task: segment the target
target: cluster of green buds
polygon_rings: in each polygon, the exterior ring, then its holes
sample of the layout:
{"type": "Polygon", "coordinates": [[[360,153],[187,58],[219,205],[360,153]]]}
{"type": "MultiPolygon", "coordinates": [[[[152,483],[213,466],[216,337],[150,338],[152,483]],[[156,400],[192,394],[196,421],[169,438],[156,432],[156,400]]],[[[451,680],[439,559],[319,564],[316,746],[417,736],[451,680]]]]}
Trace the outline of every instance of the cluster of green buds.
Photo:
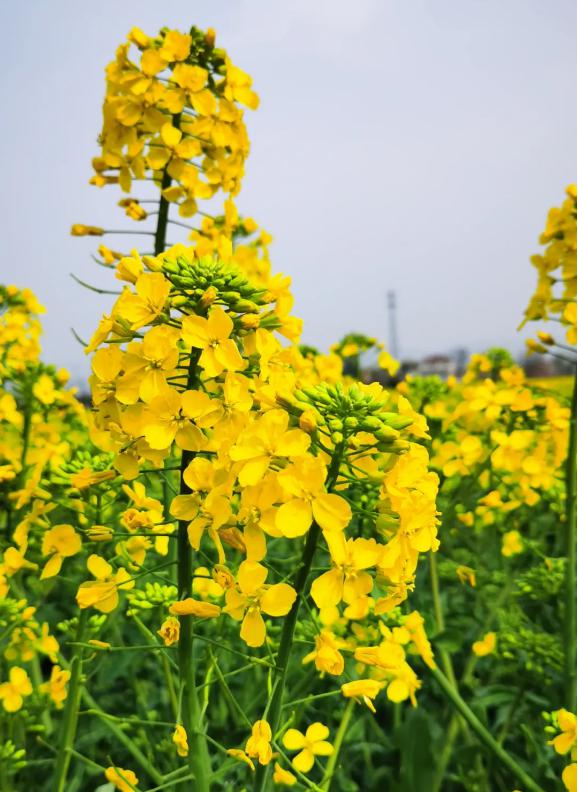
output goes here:
{"type": "Polygon", "coordinates": [[[176,587],[169,585],[163,585],[158,582],[151,583],[147,582],[143,589],[135,589],[127,592],[127,596],[133,608],[140,610],[149,610],[155,607],[160,606],[168,605],[176,600],[178,595],[176,587]]]}
{"type": "Polygon", "coordinates": [[[411,403],[418,412],[421,412],[426,405],[436,402],[446,397],[450,389],[447,383],[436,376],[422,376],[410,379],[403,383],[403,388],[402,392],[410,396],[411,403]]]}
{"type": "Polygon", "coordinates": [[[506,674],[510,670],[507,666],[511,663],[513,668],[522,668],[541,678],[546,682],[551,683],[552,673],[561,673],[563,666],[564,654],[562,645],[559,637],[543,631],[530,628],[518,623],[514,623],[505,629],[500,629],[499,637],[500,643],[500,657],[504,664],[504,670],[506,674]]]}
{"type": "Polygon", "coordinates": [[[101,483],[113,478],[115,474],[111,469],[114,456],[108,453],[96,453],[92,450],[84,449],[76,449],[72,458],[63,463],[58,470],[51,475],[53,483],[58,484],[82,491],[85,487],[87,488],[96,483],[101,483]]]}
{"type": "Polygon", "coordinates": [[[2,597],[0,600],[0,630],[11,628],[26,621],[28,605],[27,601],[23,599],[18,600],[10,597],[2,597]]]}
{"type": "Polygon", "coordinates": [[[2,777],[6,779],[7,777],[15,775],[17,772],[26,766],[26,753],[25,749],[17,749],[15,744],[11,740],[7,740],[3,745],[0,745],[0,767],[2,771],[2,777]]]}
{"type": "Polygon", "coordinates": [[[380,348],[377,339],[358,333],[349,333],[342,338],[338,343],[332,346],[332,351],[344,358],[350,358],[368,351],[374,348],[380,348]]]}
{"type": "MultiPolygon", "coordinates": [[[[60,621],[55,625],[60,637],[68,641],[75,641],[78,633],[79,616],[75,616],[71,618],[60,621]]],[[[85,636],[86,640],[92,639],[93,637],[101,634],[103,626],[106,622],[106,615],[97,613],[90,615],[87,621],[85,636]]]]}
{"type": "Polygon", "coordinates": [[[409,443],[401,438],[400,431],[413,423],[413,419],[387,410],[387,395],[378,385],[379,395],[375,395],[377,389],[372,387],[365,388],[357,384],[346,386],[339,382],[334,384],[322,383],[312,387],[295,391],[295,406],[301,413],[300,423],[306,430],[308,426],[323,434],[329,434],[333,443],[348,445],[356,435],[362,432],[371,433],[377,441],[376,447],[378,451],[399,452],[407,449],[409,443]]]}
{"type": "Polygon", "coordinates": [[[215,303],[225,306],[231,311],[240,314],[256,314],[271,302],[271,295],[264,289],[260,289],[251,284],[243,273],[236,267],[219,259],[208,256],[198,259],[181,255],[171,258],[165,255],[162,259],[162,273],[172,285],[174,290],[170,301],[172,306],[188,312],[202,311],[215,303]]]}
{"type": "Polygon", "coordinates": [[[516,579],[516,593],[518,597],[523,597],[538,602],[543,602],[548,599],[555,601],[560,597],[564,585],[565,559],[560,558],[547,559],[546,563],[534,566],[526,570],[520,570],[516,579]]]}

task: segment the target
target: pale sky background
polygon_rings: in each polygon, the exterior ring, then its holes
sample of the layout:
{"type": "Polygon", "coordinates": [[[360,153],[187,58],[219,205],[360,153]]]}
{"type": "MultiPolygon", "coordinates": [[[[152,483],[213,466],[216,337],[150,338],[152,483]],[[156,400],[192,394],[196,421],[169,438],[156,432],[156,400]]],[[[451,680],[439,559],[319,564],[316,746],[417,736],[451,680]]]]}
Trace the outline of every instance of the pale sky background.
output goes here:
{"type": "MultiPolygon", "coordinates": [[[[273,267],[292,276],[297,314],[305,319],[304,341],[325,349],[349,330],[387,338],[386,291],[397,291],[401,355],[419,356],[464,346],[475,352],[494,344],[521,351],[524,336],[515,330],[536,281],[527,257],[535,251],[548,207],[562,202],[564,187],[576,177],[575,3],[571,0],[172,0],[163,3],[150,0],[30,0],[0,4],[4,59],[0,82],[3,122],[0,128],[2,245],[1,281],[33,288],[46,307],[44,359],[68,367],[77,378],[87,371],[87,362],[69,327],[87,339],[112,298],[96,296],[74,283],[68,274],[114,289],[114,278],[90,261],[99,240],[69,238],[73,221],[112,227],[132,227],[116,206],[116,189],[89,187],[104,92],[104,68],[133,24],[153,35],[161,27],[213,26],[233,61],[252,75],[262,103],[259,110],[246,116],[253,147],[238,205],[273,234],[273,267]]],[[[104,242],[122,250],[128,238],[108,236],[104,242]]]]}

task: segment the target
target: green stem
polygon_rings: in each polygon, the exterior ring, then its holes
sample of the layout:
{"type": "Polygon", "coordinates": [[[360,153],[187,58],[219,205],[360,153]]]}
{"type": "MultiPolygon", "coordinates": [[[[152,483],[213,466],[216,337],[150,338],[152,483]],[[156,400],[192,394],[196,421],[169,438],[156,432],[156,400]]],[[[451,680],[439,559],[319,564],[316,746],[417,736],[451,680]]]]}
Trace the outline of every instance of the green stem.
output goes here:
{"type": "MultiPolygon", "coordinates": [[[[320,529],[317,523],[313,523],[308,533],[301,562],[293,586],[297,595],[294,603],[284,623],[276,662],[277,669],[273,677],[273,694],[271,699],[267,717],[274,737],[278,728],[284,693],[288,665],[293,642],[293,637],[303,593],[315,552],[320,529]]],[[[265,789],[268,773],[268,766],[258,765],[255,778],[254,792],[261,792],[265,789]]]]}
{"type": "MultiPolygon", "coordinates": [[[[436,625],[439,633],[443,633],[445,629],[445,624],[439,586],[439,578],[436,553],[430,551],[429,556],[430,580],[436,625]]],[[[437,649],[439,654],[444,671],[449,681],[457,688],[457,682],[449,653],[444,649],[437,649]]]]}
{"type": "MultiPolygon", "coordinates": [[[[61,738],[56,760],[52,789],[56,792],[64,792],[67,785],[67,776],[76,734],[81,687],[82,665],[82,647],[74,645],[70,667],[70,676],[68,693],[66,701],[61,730],[61,738]]],[[[82,610],[79,617],[76,635],[76,640],[82,642],[88,618],[87,610],[82,610]]]]}
{"type": "MultiPolygon", "coordinates": [[[[273,677],[273,694],[269,702],[267,719],[270,725],[274,740],[279,726],[288,667],[293,641],[294,632],[301,603],[316,549],[318,539],[321,531],[318,523],[314,521],[307,535],[300,565],[297,571],[293,584],[296,594],[295,602],[285,620],[275,663],[276,667],[273,677]]],[[[328,472],[326,491],[330,492],[338,476],[343,450],[339,445],[335,450],[335,454],[328,472]]],[[[255,775],[254,792],[261,792],[265,789],[269,772],[269,765],[259,765],[255,775]]]]}
{"type": "Polygon", "coordinates": [[[570,711],[576,712],[576,631],[577,627],[576,616],[576,464],[576,379],[575,377],[572,404],[572,412],[569,427],[569,445],[566,466],[566,519],[565,523],[566,539],[565,546],[566,561],[564,591],[564,638],[565,656],[564,660],[565,678],[565,692],[566,706],[570,711]]]}
{"type": "MultiPolygon", "coordinates": [[[[206,737],[203,731],[202,714],[196,685],[195,658],[191,616],[179,616],[180,634],[178,645],[178,661],[182,708],[182,722],[188,738],[189,749],[188,762],[191,773],[195,776],[195,784],[190,787],[197,792],[208,792],[211,769],[206,737]]],[[[182,520],[178,523],[177,546],[177,579],[179,600],[192,596],[192,576],[193,568],[192,549],[188,535],[188,522],[182,520]]],[[[193,452],[183,451],[181,459],[180,474],[180,495],[190,494],[189,488],[184,480],[184,472],[194,456],[193,452]]],[[[197,365],[199,354],[193,351],[190,358],[187,385],[187,390],[194,388],[196,380],[197,365]]]]}
{"type": "MultiPolygon", "coordinates": [[[[37,654],[35,654],[32,659],[31,664],[31,674],[34,686],[38,689],[43,682],[42,673],[39,658],[37,654]]],[[[53,724],[49,709],[44,707],[41,714],[41,720],[45,729],[45,733],[48,737],[52,734],[53,728],[53,724]]]]}
{"type": "Polygon", "coordinates": [[[468,724],[479,739],[496,757],[524,786],[527,792],[544,792],[544,791],[494,738],[486,728],[479,720],[449,681],[439,669],[434,667],[429,670],[443,692],[452,705],[468,724]]]}
{"type": "MultiPolygon", "coordinates": [[[[166,237],[169,213],[169,203],[162,194],[162,192],[170,186],[172,179],[165,167],[161,184],[161,193],[159,203],[159,208],[155,233],[154,246],[154,254],[157,256],[165,251],[166,237]]],[[[173,117],[173,125],[177,127],[179,115],[173,117]]]]}
{"type": "Polygon", "coordinates": [[[171,668],[167,657],[165,653],[161,653],[161,660],[166,683],[173,716],[176,720],[178,712],[178,700],[174,686],[171,668]]]}
{"type": "Polygon", "coordinates": [[[344,740],[355,704],[354,698],[350,700],[344,712],[333,744],[334,748],[333,754],[330,757],[322,780],[320,786],[325,792],[329,792],[335,771],[341,747],[344,740]]]}

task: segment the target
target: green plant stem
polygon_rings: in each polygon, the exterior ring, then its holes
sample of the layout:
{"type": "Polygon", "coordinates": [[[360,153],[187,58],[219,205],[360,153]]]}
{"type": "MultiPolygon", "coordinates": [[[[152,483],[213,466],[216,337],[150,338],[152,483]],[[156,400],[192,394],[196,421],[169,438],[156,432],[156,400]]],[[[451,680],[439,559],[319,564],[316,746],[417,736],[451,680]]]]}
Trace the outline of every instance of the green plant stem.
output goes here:
{"type": "MultiPolygon", "coordinates": [[[[268,719],[274,738],[278,728],[283,700],[288,665],[292,647],[295,627],[303,593],[309,574],[320,532],[319,526],[314,521],[308,533],[301,561],[293,586],[297,595],[294,603],[284,623],[276,662],[277,669],[273,676],[273,693],[268,711],[268,719]]],[[[268,773],[268,766],[258,765],[255,778],[254,792],[261,792],[265,789],[268,773]]]]}
{"type": "MultiPolygon", "coordinates": [[[[191,773],[195,776],[195,784],[190,787],[197,792],[208,792],[211,769],[206,737],[203,728],[201,707],[196,686],[196,667],[191,616],[179,616],[180,634],[178,645],[178,661],[183,725],[187,734],[189,747],[188,762],[191,773]]],[[[182,520],[178,523],[177,546],[177,582],[179,600],[192,596],[193,565],[192,560],[192,549],[188,535],[188,521],[182,520]]],[[[180,494],[185,495],[191,493],[184,479],[184,472],[194,456],[193,452],[183,451],[181,459],[180,474],[180,494]]],[[[193,389],[196,382],[197,364],[199,356],[198,352],[191,352],[186,389],[193,389]]]]}
{"type": "MultiPolygon", "coordinates": [[[[54,772],[54,780],[52,786],[53,792],[64,792],[67,785],[67,776],[76,734],[81,689],[82,663],[82,646],[73,646],[72,657],[70,665],[70,676],[68,692],[64,712],[60,736],[60,742],[57,754],[54,772]]],[[[82,642],[88,618],[87,610],[81,610],[79,617],[76,635],[76,640],[82,642]]]]}
{"type": "Polygon", "coordinates": [[[527,792],[545,792],[494,738],[473,712],[442,672],[436,667],[429,669],[447,699],[468,724],[479,739],[494,755],[524,786],[527,792]]]}
{"type": "MultiPolygon", "coordinates": [[[[445,624],[439,586],[439,578],[436,553],[430,551],[429,556],[430,580],[431,590],[434,608],[434,612],[437,629],[441,634],[445,629],[445,624]]],[[[438,651],[444,671],[449,681],[457,688],[457,683],[450,655],[445,649],[438,649],[438,651]]]]}
{"type": "Polygon", "coordinates": [[[333,744],[334,750],[328,761],[324,775],[322,780],[320,786],[325,792],[329,792],[337,764],[341,747],[344,740],[355,704],[354,698],[350,700],[344,712],[333,744]]]}
{"type": "MultiPolygon", "coordinates": [[[[166,237],[169,213],[169,203],[162,194],[162,192],[170,186],[172,180],[166,168],[164,169],[161,185],[161,193],[159,203],[159,208],[155,233],[154,246],[154,253],[156,257],[165,251],[166,237]]],[[[175,115],[173,118],[173,125],[178,126],[180,115],[175,115]]]]}
{"type": "Polygon", "coordinates": [[[576,616],[576,458],[576,379],[575,376],[572,403],[571,419],[569,426],[569,444],[566,465],[566,514],[565,527],[566,535],[565,548],[566,562],[564,588],[564,646],[565,694],[566,706],[571,712],[576,712],[576,631],[577,627],[576,616]]]}
{"type": "MultiPolygon", "coordinates": [[[[314,520],[307,535],[300,564],[293,582],[293,587],[296,593],[296,599],[284,622],[278,651],[275,663],[276,667],[273,677],[273,693],[269,703],[267,719],[270,725],[274,740],[278,729],[282,708],[288,667],[293,641],[294,632],[301,603],[315,553],[320,532],[320,526],[314,520]]],[[[338,446],[335,450],[335,454],[328,471],[326,490],[330,492],[338,477],[344,447],[338,446]]],[[[259,765],[255,775],[254,792],[263,792],[266,786],[269,770],[269,765],[259,765]]]]}

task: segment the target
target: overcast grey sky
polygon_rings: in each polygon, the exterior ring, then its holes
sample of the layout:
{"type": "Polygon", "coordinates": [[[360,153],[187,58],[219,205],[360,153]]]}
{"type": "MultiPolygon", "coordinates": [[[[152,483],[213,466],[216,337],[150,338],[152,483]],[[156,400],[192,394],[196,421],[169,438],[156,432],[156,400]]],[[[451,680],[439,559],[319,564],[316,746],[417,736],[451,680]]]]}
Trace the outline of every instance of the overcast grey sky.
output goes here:
{"type": "Polygon", "coordinates": [[[168,3],[138,0],[28,0],[1,3],[4,59],[0,89],[4,120],[0,128],[2,241],[1,281],[32,287],[49,310],[45,320],[45,358],[82,375],[88,366],[69,326],[87,338],[111,299],[87,292],[70,280],[69,271],[90,282],[108,286],[115,281],[89,259],[99,240],[69,238],[68,230],[73,221],[116,227],[123,223],[115,189],[88,186],[100,126],[105,67],[133,24],[152,35],[163,25],[186,30],[191,24],[214,27],[234,62],[251,74],[262,102],[258,112],[246,114],[253,147],[238,205],[274,235],[273,266],[292,276],[297,314],[305,319],[304,341],[325,348],[351,329],[387,339],[386,290],[398,292],[400,349],[404,356],[441,352],[462,345],[475,352],[497,343],[519,351],[524,339],[515,329],[536,281],[527,257],[535,251],[548,207],[561,202],[565,185],[575,179],[575,3],[571,0],[172,0],[168,3]]]}

